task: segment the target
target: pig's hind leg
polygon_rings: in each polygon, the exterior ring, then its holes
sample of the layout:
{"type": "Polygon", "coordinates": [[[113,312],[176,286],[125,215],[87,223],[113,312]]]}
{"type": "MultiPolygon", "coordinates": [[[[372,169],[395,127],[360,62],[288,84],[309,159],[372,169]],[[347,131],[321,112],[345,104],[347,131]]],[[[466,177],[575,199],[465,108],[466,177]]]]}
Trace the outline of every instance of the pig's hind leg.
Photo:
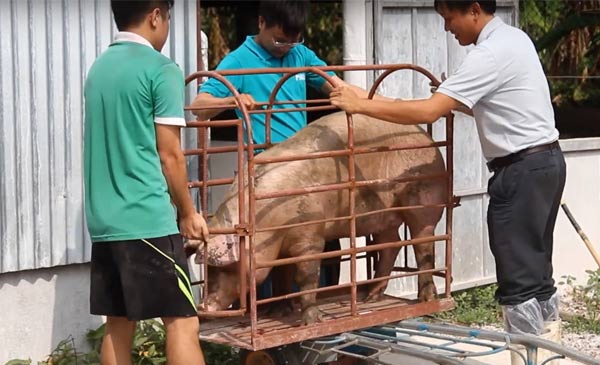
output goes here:
{"type": "MultiPolygon", "coordinates": [[[[441,208],[425,208],[405,213],[405,219],[410,231],[411,239],[425,238],[434,236],[435,227],[441,216],[442,212],[441,208]]],[[[430,270],[434,269],[435,265],[434,246],[434,242],[429,242],[413,245],[418,271],[430,270]]],[[[437,292],[433,279],[432,273],[424,273],[418,275],[418,297],[419,301],[429,301],[435,299],[437,292]]],[[[422,204],[433,204],[426,201],[422,204]]]]}
{"type": "MultiPolygon", "coordinates": [[[[376,267],[375,278],[385,277],[390,275],[393,269],[396,259],[401,247],[395,247],[379,250],[378,259],[376,267]]],[[[378,244],[399,241],[398,226],[373,235],[373,242],[369,244],[378,244]]],[[[381,280],[383,281],[376,282],[370,285],[369,292],[365,301],[370,302],[375,302],[379,300],[387,286],[389,280],[381,280]]]]}

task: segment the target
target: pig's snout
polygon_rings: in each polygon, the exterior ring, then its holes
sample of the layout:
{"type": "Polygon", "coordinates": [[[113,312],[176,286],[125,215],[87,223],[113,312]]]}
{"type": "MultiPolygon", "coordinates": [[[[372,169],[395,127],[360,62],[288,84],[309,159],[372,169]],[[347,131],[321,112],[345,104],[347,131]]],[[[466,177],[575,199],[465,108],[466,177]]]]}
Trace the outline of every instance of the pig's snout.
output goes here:
{"type": "Polygon", "coordinates": [[[195,262],[199,264],[206,264],[217,267],[226,266],[239,261],[239,238],[233,234],[229,234],[225,235],[218,235],[208,241],[206,251],[205,246],[201,241],[196,250],[196,255],[195,262]],[[208,253],[205,258],[205,251],[208,253]]]}

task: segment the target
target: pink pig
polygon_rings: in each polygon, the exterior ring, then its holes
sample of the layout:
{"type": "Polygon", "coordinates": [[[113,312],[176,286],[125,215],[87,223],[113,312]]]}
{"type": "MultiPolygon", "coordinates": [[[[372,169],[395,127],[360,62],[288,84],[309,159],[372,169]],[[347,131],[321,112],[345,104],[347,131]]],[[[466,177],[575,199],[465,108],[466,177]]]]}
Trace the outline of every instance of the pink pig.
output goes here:
{"type": "MultiPolygon", "coordinates": [[[[349,192],[333,190],[302,195],[260,200],[256,202],[256,226],[262,228],[344,216],[349,213],[349,192]]],[[[258,165],[255,170],[256,194],[337,183],[348,180],[348,156],[326,158],[258,165]]],[[[348,220],[255,233],[256,261],[264,261],[323,252],[325,241],[351,235],[348,220]]],[[[401,178],[445,173],[445,165],[439,149],[433,147],[417,149],[355,155],[355,172],[357,181],[401,178]]],[[[189,248],[197,248],[197,262],[207,262],[209,266],[208,310],[222,310],[227,308],[240,296],[237,269],[239,265],[230,265],[238,260],[238,237],[233,235],[212,235],[208,243],[208,257],[204,258],[202,252],[205,247],[196,241],[189,243],[189,248]]],[[[442,204],[447,203],[447,184],[445,178],[420,181],[394,182],[357,188],[355,210],[358,214],[391,207],[442,204]]],[[[315,121],[286,141],[258,155],[257,159],[345,149],[347,145],[347,123],[345,113],[335,113],[315,121]]],[[[409,227],[412,238],[431,236],[443,212],[443,207],[429,208],[381,213],[357,218],[357,236],[373,235],[375,243],[398,241],[398,227],[404,222],[409,227]]],[[[360,115],[354,115],[354,147],[374,147],[431,143],[431,139],[420,127],[396,124],[360,115]]],[[[238,223],[237,179],[209,224],[209,229],[232,227],[238,223]]],[[[318,287],[320,261],[296,263],[295,281],[302,291],[318,287]]],[[[420,270],[432,269],[434,265],[433,243],[414,245],[417,264],[420,270]]],[[[393,267],[399,248],[381,250],[375,276],[380,277],[389,275],[393,267]]],[[[304,323],[308,324],[319,320],[320,316],[316,305],[316,293],[301,296],[304,323]]],[[[419,299],[425,301],[434,299],[436,292],[431,273],[420,275],[418,279],[419,299]]],[[[371,285],[368,300],[377,300],[388,285],[385,281],[371,285]]],[[[261,282],[269,275],[270,267],[256,270],[257,282],[261,282]]]]}

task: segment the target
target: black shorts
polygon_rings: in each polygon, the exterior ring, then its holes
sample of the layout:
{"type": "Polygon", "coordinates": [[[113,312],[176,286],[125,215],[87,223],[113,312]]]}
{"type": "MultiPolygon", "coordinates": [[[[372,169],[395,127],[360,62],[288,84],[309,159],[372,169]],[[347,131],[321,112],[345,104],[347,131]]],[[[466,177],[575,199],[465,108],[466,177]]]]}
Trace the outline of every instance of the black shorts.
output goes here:
{"type": "Polygon", "coordinates": [[[160,317],[187,317],[197,315],[196,306],[192,293],[186,256],[184,252],[182,238],[179,234],[164,237],[123,241],[92,243],[90,309],[91,314],[121,317],[134,321],[160,317]]]}

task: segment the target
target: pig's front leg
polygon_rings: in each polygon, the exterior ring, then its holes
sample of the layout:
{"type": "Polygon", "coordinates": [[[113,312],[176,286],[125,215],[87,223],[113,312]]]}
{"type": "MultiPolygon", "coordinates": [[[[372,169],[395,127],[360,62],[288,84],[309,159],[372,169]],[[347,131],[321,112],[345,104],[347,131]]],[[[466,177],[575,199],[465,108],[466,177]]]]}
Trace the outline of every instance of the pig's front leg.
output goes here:
{"type": "MultiPolygon", "coordinates": [[[[318,287],[320,274],[320,260],[300,262],[296,264],[297,269],[295,276],[295,280],[301,291],[315,289],[318,287]]],[[[316,293],[302,295],[300,298],[303,324],[307,325],[322,321],[322,315],[316,303],[316,293]]],[[[305,236],[302,241],[298,241],[292,244],[289,250],[291,256],[294,257],[305,255],[317,254],[323,252],[324,244],[322,237],[316,238],[307,242],[305,236]]]]}

